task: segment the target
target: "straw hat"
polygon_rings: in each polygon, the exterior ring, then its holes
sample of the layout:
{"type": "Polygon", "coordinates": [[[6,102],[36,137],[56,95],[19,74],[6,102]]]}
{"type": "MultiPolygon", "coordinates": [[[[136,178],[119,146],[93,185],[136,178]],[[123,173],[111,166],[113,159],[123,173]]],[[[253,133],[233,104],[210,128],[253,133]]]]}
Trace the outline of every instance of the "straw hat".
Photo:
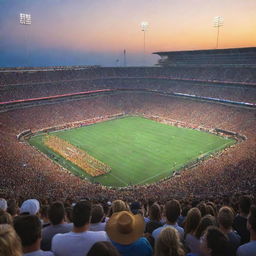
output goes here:
{"type": "Polygon", "coordinates": [[[128,245],[134,242],[142,236],[144,231],[145,225],[143,217],[140,215],[134,215],[131,213],[127,211],[122,211],[120,212],[114,213],[110,218],[106,225],[106,231],[111,240],[120,244],[128,245]]]}

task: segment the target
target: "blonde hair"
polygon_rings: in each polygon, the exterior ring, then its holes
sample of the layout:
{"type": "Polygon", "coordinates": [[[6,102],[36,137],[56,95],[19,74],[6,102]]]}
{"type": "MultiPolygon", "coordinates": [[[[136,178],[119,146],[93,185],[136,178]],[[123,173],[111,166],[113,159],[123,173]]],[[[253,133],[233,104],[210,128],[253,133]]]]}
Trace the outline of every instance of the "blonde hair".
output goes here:
{"type": "Polygon", "coordinates": [[[7,224],[1,224],[0,227],[0,255],[9,256],[23,256],[21,243],[19,238],[12,226],[7,224]]]}
{"type": "Polygon", "coordinates": [[[175,229],[171,227],[167,227],[163,229],[162,229],[156,241],[155,249],[155,253],[154,256],[184,256],[185,254],[184,250],[183,250],[178,231],[175,229]]]}
{"type": "Polygon", "coordinates": [[[120,200],[115,200],[114,202],[113,200],[110,210],[110,217],[113,213],[117,212],[124,211],[129,211],[129,207],[124,201],[120,200]]]}

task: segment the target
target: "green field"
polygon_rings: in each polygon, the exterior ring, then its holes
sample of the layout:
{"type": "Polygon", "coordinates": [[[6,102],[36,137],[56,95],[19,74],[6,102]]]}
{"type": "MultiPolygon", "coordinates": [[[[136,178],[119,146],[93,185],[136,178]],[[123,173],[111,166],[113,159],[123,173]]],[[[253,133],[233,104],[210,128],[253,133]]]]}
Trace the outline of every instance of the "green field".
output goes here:
{"type": "Polygon", "coordinates": [[[203,156],[220,150],[230,145],[235,143],[235,140],[225,138],[208,133],[195,130],[170,126],[141,117],[126,117],[73,129],[54,132],[53,134],[67,141],[77,147],[85,151],[97,159],[107,164],[112,168],[110,173],[93,178],[71,162],[66,160],[52,151],[44,145],[43,140],[44,134],[34,136],[29,140],[30,144],[37,148],[54,160],[75,174],[88,179],[93,182],[97,182],[107,186],[113,186],[118,187],[151,183],[172,175],[173,172],[180,169],[185,165],[190,163],[203,156]]]}

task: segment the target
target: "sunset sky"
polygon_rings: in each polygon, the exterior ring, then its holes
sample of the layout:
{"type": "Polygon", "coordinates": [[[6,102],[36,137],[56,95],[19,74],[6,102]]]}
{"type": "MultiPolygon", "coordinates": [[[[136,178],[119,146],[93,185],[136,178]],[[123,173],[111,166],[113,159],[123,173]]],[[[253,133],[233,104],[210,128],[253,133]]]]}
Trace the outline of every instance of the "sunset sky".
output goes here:
{"type": "Polygon", "coordinates": [[[219,48],[251,47],[256,46],[256,0],[0,0],[0,66],[37,66],[60,65],[91,65],[114,66],[123,65],[123,50],[126,49],[127,55],[127,65],[143,65],[143,33],[140,27],[141,21],[147,21],[149,25],[146,35],[146,65],[156,64],[158,57],[151,52],[160,51],[168,51],[202,49],[215,49],[217,30],[213,26],[213,17],[218,16],[224,17],[224,26],[220,28],[220,35],[219,48]],[[32,17],[32,25],[26,26],[19,24],[19,13],[30,13],[32,17]]]}

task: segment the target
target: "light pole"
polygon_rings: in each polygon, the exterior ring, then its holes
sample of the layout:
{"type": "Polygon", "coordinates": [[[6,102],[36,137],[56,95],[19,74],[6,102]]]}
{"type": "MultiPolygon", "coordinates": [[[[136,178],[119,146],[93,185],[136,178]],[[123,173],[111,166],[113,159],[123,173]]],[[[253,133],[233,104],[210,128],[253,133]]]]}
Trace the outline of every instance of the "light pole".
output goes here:
{"type": "Polygon", "coordinates": [[[145,65],[145,60],[146,44],[146,32],[148,28],[149,24],[148,22],[144,21],[142,22],[141,23],[141,30],[142,30],[144,35],[143,46],[143,62],[145,65]]]}
{"type": "MultiPolygon", "coordinates": [[[[20,14],[20,24],[23,25],[31,25],[32,23],[32,21],[31,14],[21,13],[20,14]]],[[[28,35],[28,30],[27,32],[26,39],[27,55],[27,64],[29,60],[29,51],[28,40],[29,42],[28,35]]]]}
{"type": "Polygon", "coordinates": [[[213,26],[217,28],[217,36],[216,45],[216,49],[218,49],[219,35],[219,29],[222,25],[223,27],[224,18],[220,16],[216,16],[213,21],[213,26]]]}

